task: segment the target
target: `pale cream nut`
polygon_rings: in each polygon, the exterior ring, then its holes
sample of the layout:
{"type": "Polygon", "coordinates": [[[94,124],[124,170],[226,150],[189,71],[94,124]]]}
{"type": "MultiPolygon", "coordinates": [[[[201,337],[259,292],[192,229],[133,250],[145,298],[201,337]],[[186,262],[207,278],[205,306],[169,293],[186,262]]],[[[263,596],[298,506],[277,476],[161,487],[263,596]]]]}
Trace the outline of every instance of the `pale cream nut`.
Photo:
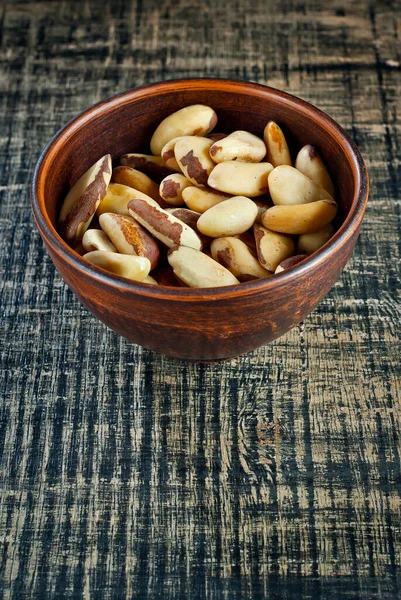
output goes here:
{"type": "Polygon", "coordinates": [[[314,146],[310,145],[305,145],[299,152],[296,158],[295,167],[301,172],[308,177],[319,187],[324,189],[329,193],[331,197],[335,198],[335,190],[333,182],[323,161],[320,155],[314,146]]]}
{"type": "Polygon", "coordinates": [[[268,271],[274,272],[279,264],[284,260],[293,254],[295,245],[293,240],[290,236],[270,231],[258,224],[254,224],[254,231],[257,253],[260,264],[265,267],[268,271]]]}
{"type": "Polygon", "coordinates": [[[264,140],[267,150],[267,161],[271,163],[275,167],[282,165],[292,165],[292,162],[287,142],[282,130],[275,121],[269,121],[264,130],[264,140]]]}
{"type": "Polygon", "coordinates": [[[275,205],[289,205],[302,204],[316,201],[326,199],[331,197],[325,189],[319,187],[308,177],[293,167],[284,165],[275,168],[268,176],[268,182],[269,190],[272,200],[275,205]]]}
{"type": "Polygon", "coordinates": [[[322,228],[333,220],[337,211],[337,205],[335,201],[326,199],[308,203],[307,204],[274,206],[265,211],[261,218],[262,225],[270,230],[289,234],[301,235],[315,232],[322,228]]]}
{"type": "Polygon", "coordinates": [[[208,185],[217,190],[237,196],[256,197],[265,194],[268,190],[267,177],[274,167],[269,163],[249,163],[233,161],[226,161],[215,166],[208,179],[208,185]]]}
{"type": "Polygon", "coordinates": [[[145,257],[121,254],[112,252],[96,251],[84,254],[83,258],[92,264],[125,278],[138,281],[142,281],[148,276],[150,269],[150,261],[145,257]]]}
{"type": "Polygon", "coordinates": [[[193,135],[204,136],[213,130],[217,122],[217,115],[213,109],[205,105],[199,104],[195,104],[183,108],[167,116],[157,127],[150,141],[151,154],[160,155],[163,148],[171,139],[182,136],[193,135]]]}
{"type": "Polygon", "coordinates": [[[210,208],[223,201],[232,197],[232,195],[219,192],[207,187],[203,188],[191,186],[184,189],[182,193],[182,198],[189,209],[199,213],[203,213],[210,208]]]}
{"type": "Polygon", "coordinates": [[[266,147],[263,141],[255,135],[245,131],[237,130],[216,142],[214,142],[210,149],[210,155],[215,163],[219,163],[227,161],[256,162],[260,162],[266,154],[266,147]]]}
{"type": "Polygon", "coordinates": [[[297,243],[297,250],[298,254],[304,254],[309,255],[320,249],[326,242],[330,240],[334,233],[334,228],[332,224],[329,224],[321,229],[313,233],[305,234],[299,236],[297,243]]]}
{"type": "Polygon", "coordinates": [[[93,251],[102,251],[117,252],[117,250],[108,237],[102,230],[96,229],[88,229],[85,233],[82,239],[82,245],[85,250],[85,253],[93,251]]]}
{"type": "Polygon", "coordinates": [[[205,288],[226,286],[238,284],[239,280],[227,269],[205,254],[189,247],[180,246],[170,249],[168,253],[168,262],[173,268],[175,275],[186,284],[191,287],[200,288],[205,288]]]}
{"type": "Polygon", "coordinates": [[[199,231],[209,236],[214,238],[237,235],[247,231],[254,223],[258,212],[255,203],[247,197],[239,196],[224,201],[212,207],[202,214],[197,223],[199,231]]]}
{"type": "Polygon", "coordinates": [[[158,283],[152,276],[148,275],[143,281],[142,279],[142,283],[145,283],[153,285],[159,285],[158,283]]]}
{"type": "Polygon", "coordinates": [[[102,202],[100,203],[96,212],[97,216],[99,216],[104,213],[113,213],[130,216],[127,205],[130,200],[134,198],[142,198],[140,199],[155,201],[146,194],[123,184],[110,183],[107,189],[106,195],[102,202]]]}
{"type": "Polygon", "coordinates": [[[113,183],[122,184],[138,190],[160,203],[161,199],[159,192],[159,186],[143,172],[128,166],[120,166],[113,169],[111,181],[113,183]]]}

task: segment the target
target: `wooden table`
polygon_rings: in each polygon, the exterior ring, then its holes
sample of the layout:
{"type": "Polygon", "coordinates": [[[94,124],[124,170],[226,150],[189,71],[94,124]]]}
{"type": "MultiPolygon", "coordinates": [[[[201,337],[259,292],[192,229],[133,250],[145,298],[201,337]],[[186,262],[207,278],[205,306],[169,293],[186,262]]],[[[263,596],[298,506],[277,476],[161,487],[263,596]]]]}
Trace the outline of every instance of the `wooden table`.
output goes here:
{"type": "Polygon", "coordinates": [[[1,278],[0,531],[0,596],[6,598],[159,598],[164,600],[183,598],[365,598],[396,599],[401,592],[400,349],[400,294],[401,12],[399,2],[263,0],[91,1],[2,1],[0,11],[1,53],[0,242],[1,278]],[[54,270],[33,223],[29,205],[29,183],[39,153],[53,133],[70,118],[98,100],[147,82],[191,76],[210,76],[252,80],[286,90],[319,106],[349,131],[363,153],[370,172],[372,191],[360,240],[346,270],[329,295],[304,322],[278,341],[249,355],[222,364],[189,364],[160,357],[133,345],[109,331],[79,304],[54,270]]]}

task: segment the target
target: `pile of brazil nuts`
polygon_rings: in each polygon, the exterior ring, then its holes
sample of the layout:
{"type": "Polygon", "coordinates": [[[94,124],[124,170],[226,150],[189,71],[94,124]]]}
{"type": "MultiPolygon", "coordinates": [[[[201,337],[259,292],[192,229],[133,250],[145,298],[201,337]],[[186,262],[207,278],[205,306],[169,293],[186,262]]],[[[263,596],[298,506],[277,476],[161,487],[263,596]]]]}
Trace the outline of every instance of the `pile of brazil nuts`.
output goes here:
{"type": "Polygon", "coordinates": [[[293,165],[287,142],[279,125],[272,121],[267,122],[262,138],[241,129],[230,133],[211,133],[218,121],[214,110],[206,105],[196,104],[180,109],[164,119],[156,129],[150,141],[151,154],[132,153],[121,156],[120,165],[112,170],[111,155],[104,155],[75,183],[63,202],[59,216],[59,232],[70,246],[90,263],[126,278],[149,284],[200,288],[226,286],[257,279],[270,277],[300,262],[323,246],[335,232],[332,222],[337,212],[333,182],[317,150],[309,144],[300,149],[293,165]]]}

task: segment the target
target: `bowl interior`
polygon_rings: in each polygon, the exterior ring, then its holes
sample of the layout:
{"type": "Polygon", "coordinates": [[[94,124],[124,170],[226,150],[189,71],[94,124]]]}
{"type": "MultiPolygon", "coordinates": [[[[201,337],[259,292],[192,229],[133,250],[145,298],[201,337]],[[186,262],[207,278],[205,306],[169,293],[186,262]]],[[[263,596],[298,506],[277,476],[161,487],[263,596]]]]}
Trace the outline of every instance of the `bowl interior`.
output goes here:
{"type": "Polygon", "coordinates": [[[104,154],[110,153],[114,161],[124,153],[133,152],[150,153],[149,142],[153,132],[162,119],[176,110],[191,104],[204,103],[214,108],[218,116],[218,123],[214,131],[225,132],[243,129],[261,136],[268,120],[274,120],[282,127],[287,138],[294,157],[304,144],[312,144],[318,149],[327,165],[336,186],[340,208],[338,222],[342,221],[349,212],[355,196],[355,186],[358,180],[355,162],[352,158],[352,150],[340,130],[331,119],[310,105],[276,90],[254,84],[216,80],[190,80],[157,84],[128,92],[92,107],[67,125],[51,144],[41,163],[42,179],[44,188],[39,196],[39,202],[45,202],[42,208],[53,226],[55,226],[58,209],[68,190],[81,175],[87,169],[104,154]]]}

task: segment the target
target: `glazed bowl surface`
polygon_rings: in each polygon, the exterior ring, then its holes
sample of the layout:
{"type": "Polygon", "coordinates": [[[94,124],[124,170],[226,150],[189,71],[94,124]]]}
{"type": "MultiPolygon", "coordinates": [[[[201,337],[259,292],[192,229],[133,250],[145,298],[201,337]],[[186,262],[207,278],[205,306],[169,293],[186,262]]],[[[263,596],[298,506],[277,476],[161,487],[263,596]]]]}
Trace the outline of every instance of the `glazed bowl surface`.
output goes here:
{"type": "Polygon", "coordinates": [[[40,156],[32,182],[31,201],[36,223],[52,261],[65,282],[90,312],[113,330],[137,344],[172,357],[193,360],[214,360],[225,359],[251,351],[283,335],[306,317],[329,291],[341,273],[356,243],[368,197],[368,176],[361,154],[346,132],[327,115],[312,105],[281,91],[254,83],[215,79],[188,79],[158,83],[131,90],[97,104],[73,119],[54,136],[40,156]],[[296,152],[305,144],[311,144],[317,148],[328,166],[336,188],[339,211],[337,219],[338,231],[324,247],[299,265],[271,278],[216,289],[198,289],[151,286],[124,279],[91,265],[69,247],[57,232],[56,224],[60,204],[71,186],[95,161],[109,152],[114,160],[128,152],[149,152],[149,142],[153,132],[164,117],[185,106],[198,103],[207,104],[218,113],[217,132],[229,132],[240,129],[261,135],[267,122],[273,119],[282,127],[292,149],[296,152]]]}

